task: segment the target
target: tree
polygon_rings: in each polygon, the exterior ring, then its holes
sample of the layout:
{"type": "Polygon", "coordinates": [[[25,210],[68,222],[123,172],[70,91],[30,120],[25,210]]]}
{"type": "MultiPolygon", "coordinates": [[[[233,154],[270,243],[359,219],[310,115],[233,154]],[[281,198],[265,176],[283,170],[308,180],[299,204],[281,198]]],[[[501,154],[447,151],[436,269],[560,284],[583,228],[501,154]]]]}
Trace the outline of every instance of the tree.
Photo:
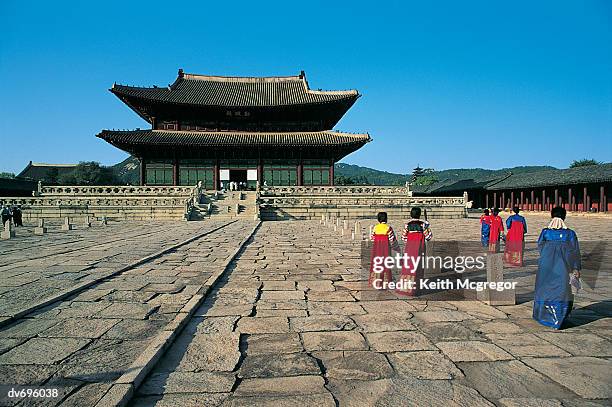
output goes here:
{"type": "Polygon", "coordinates": [[[439,179],[436,175],[431,173],[429,173],[413,178],[413,184],[416,185],[426,186],[431,185],[438,182],[440,180],[439,179]]]}
{"type": "Polygon", "coordinates": [[[12,179],[15,178],[15,174],[14,173],[6,172],[0,172],[0,178],[8,178],[12,179]]]}
{"type": "Polygon", "coordinates": [[[112,168],[108,167],[102,166],[97,162],[80,162],[72,172],[60,175],[59,180],[60,184],[67,185],[113,185],[122,184],[116,176],[112,168]]]}
{"type": "Polygon", "coordinates": [[[589,159],[583,158],[585,159],[575,160],[571,163],[569,168],[575,168],[588,166],[604,164],[601,162],[597,161],[593,159],[589,159]]]}

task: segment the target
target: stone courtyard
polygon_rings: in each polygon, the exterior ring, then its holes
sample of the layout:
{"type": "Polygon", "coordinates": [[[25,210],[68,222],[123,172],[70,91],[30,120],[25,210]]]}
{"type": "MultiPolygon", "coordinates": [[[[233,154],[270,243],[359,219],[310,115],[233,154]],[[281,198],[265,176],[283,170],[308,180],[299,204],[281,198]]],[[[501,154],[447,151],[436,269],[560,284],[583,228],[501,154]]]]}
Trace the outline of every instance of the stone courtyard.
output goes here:
{"type": "MultiPolygon", "coordinates": [[[[23,386],[58,388],[59,396],[48,399],[1,398],[2,405],[32,405],[235,406],[268,405],[346,406],[401,405],[432,406],[609,406],[612,399],[611,293],[608,248],[604,246],[603,265],[596,283],[578,294],[569,327],[557,332],[540,325],[531,318],[534,276],[537,265],[536,238],[548,219],[543,215],[529,213],[525,268],[506,272],[505,279],[518,282],[516,306],[490,306],[478,301],[447,301],[366,294],[359,242],[317,221],[256,222],[248,220],[187,222],[120,222],[63,232],[53,229],[46,236],[33,236],[30,225],[18,230],[16,238],[1,242],[0,274],[0,388],[23,386]]],[[[479,240],[478,217],[431,220],[435,240],[479,240]]],[[[612,227],[611,217],[568,214],[567,224],[575,229],[581,241],[608,242],[612,227]]],[[[360,222],[364,233],[373,222],[360,222]]],[[[401,222],[391,221],[399,235],[401,222]]]]}

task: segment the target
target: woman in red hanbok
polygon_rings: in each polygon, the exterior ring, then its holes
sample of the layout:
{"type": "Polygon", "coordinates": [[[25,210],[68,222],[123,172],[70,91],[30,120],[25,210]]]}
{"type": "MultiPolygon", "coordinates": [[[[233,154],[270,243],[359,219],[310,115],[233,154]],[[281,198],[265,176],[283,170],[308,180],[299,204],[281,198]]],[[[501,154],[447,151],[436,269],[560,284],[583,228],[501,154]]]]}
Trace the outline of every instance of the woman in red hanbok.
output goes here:
{"type": "Polygon", "coordinates": [[[493,213],[490,217],[490,223],[489,246],[488,251],[492,253],[496,253],[500,251],[500,239],[503,238],[504,230],[503,221],[499,214],[499,208],[493,209],[493,213]]]}
{"type": "Polygon", "coordinates": [[[411,209],[411,219],[406,223],[402,235],[402,239],[405,243],[404,257],[407,261],[402,267],[399,283],[403,283],[395,291],[400,295],[407,296],[415,296],[418,292],[418,285],[421,278],[423,278],[424,270],[423,262],[425,261],[425,242],[430,240],[432,236],[429,222],[420,220],[421,210],[418,206],[411,209]],[[411,287],[407,286],[410,281],[413,285],[411,287]]]}
{"type": "Polygon", "coordinates": [[[520,209],[514,206],[513,210],[514,214],[507,219],[506,223],[508,231],[506,238],[506,243],[504,255],[505,264],[511,267],[521,267],[523,264],[524,236],[527,232],[527,226],[525,218],[519,214],[520,209]]]}
{"type": "Polygon", "coordinates": [[[373,228],[370,238],[373,243],[372,244],[370,267],[368,283],[369,287],[377,288],[379,289],[386,283],[393,281],[392,270],[383,266],[383,271],[378,273],[374,269],[374,259],[377,257],[389,257],[391,254],[391,250],[399,251],[399,246],[394,232],[391,226],[387,225],[387,212],[379,212],[377,218],[379,223],[373,228]]]}

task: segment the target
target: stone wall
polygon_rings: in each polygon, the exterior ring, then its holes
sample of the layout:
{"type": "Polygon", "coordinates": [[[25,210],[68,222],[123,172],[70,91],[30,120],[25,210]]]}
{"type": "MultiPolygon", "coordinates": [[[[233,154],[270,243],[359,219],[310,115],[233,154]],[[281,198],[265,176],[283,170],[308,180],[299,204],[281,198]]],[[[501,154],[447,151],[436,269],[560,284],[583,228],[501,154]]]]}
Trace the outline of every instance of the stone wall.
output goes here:
{"type": "Polygon", "coordinates": [[[195,190],[193,187],[177,187],[107,186],[51,186],[39,188],[37,196],[29,197],[6,197],[0,198],[0,204],[21,205],[25,221],[41,218],[50,219],[67,217],[78,219],[90,216],[100,218],[104,216],[110,219],[155,220],[175,220],[184,218],[195,190]]]}
{"type": "Polygon", "coordinates": [[[466,202],[465,197],[413,197],[409,188],[401,187],[353,186],[344,187],[275,187],[262,189],[259,197],[261,220],[310,219],[318,219],[327,214],[335,217],[357,219],[373,219],[379,211],[386,211],[390,218],[406,219],[410,217],[410,211],[412,207],[417,206],[427,210],[428,218],[461,218],[466,216],[466,202]]]}

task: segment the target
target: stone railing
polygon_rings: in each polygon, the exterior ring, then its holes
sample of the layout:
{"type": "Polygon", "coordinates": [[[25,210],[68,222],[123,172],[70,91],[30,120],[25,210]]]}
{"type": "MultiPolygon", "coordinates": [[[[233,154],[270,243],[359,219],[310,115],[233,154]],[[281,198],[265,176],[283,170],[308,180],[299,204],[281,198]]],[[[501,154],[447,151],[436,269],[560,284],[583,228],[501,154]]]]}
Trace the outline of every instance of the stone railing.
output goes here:
{"type": "Polygon", "coordinates": [[[290,186],[284,187],[281,186],[277,187],[261,187],[261,197],[270,196],[297,196],[304,195],[308,196],[319,195],[327,195],[354,196],[358,195],[377,196],[412,196],[412,192],[409,187],[369,186],[290,186]]]}
{"type": "Polygon", "coordinates": [[[190,195],[194,187],[192,186],[44,186],[39,189],[39,195],[65,195],[69,196],[73,195],[84,196],[88,195],[105,196],[124,196],[128,195],[143,196],[147,195],[154,196],[173,196],[171,195],[181,196],[190,195]]]}

